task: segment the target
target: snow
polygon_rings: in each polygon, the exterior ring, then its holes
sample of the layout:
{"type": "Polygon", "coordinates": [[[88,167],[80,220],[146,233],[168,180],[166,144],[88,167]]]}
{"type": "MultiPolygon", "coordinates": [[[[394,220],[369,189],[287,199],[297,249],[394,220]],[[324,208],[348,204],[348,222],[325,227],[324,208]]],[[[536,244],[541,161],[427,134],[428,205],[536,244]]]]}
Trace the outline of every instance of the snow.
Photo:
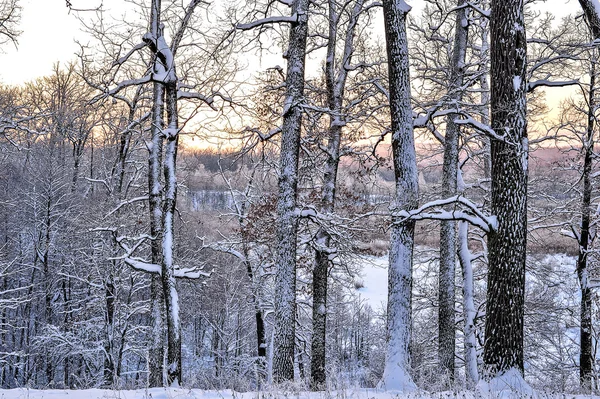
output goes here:
{"type": "Polygon", "coordinates": [[[590,1],[594,7],[596,13],[599,17],[600,19],[600,1],[598,0],[590,0],[590,1]]]}
{"type": "Polygon", "coordinates": [[[476,389],[485,397],[492,397],[501,399],[522,398],[535,398],[539,397],[536,393],[523,378],[519,370],[512,368],[502,374],[488,381],[481,380],[476,389]]]}
{"type": "Polygon", "coordinates": [[[388,274],[387,270],[388,264],[388,260],[387,256],[381,257],[367,256],[363,265],[363,287],[357,290],[361,295],[373,309],[385,308],[387,303],[387,294],[388,274]]]}
{"type": "Polygon", "coordinates": [[[407,13],[411,11],[412,7],[402,0],[399,0],[396,2],[395,3],[399,10],[405,13],[407,13]]]}
{"type": "MultiPolygon", "coordinates": [[[[497,391],[491,393],[477,392],[442,392],[433,394],[425,392],[402,393],[377,389],[359,389],[317,392],[301,392],[279,391],[274,388],[268,391],[256,392],[237,392],[230,390],[211,390],[168,388],[157,388],[133,390],[111,390],[99,389],[77,390],[37,390],[20,388],[8,390],[0,390],[0,398],[5,399],[115,399],[229,399],[254,399],[263,397],[276,398],[315,399],[420,399],[433,398],[458,399],[515,398],[529,397],[525,390],[517,395],[516,391],[505,390],[501,392],[497,391]]],[[[568,395],[569,398],[576,399],[590,398],[590,395],[568,395]]],[[[548,398],[564,398],[564,395],[543,395],[548,398]]],[[[504,381],[494,387],[503,387],[504,381]]],[[[537,397],[534,391],[527,391],[533,393],[533,398],[537,397]]]]}
{"type": "Polygon", "coordinates": [[[513,87],[515,91],[518,91],[520,89],[521,83],[521,77],[519,76],[514,76],[513,79],[513,87]]]}

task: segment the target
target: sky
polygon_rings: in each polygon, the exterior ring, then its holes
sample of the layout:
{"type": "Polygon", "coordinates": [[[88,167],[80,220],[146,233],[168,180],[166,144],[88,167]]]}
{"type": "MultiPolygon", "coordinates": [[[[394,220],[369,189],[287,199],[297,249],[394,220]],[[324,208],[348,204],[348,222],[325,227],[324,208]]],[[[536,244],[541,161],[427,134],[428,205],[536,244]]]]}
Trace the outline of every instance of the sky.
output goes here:
{"type": "MultiPolygon", "coordinates": [[[[7,84],[20,84],[51,73],[53,65],[57,62],[66,63],[75,59],[75,54],[78,49],[75,39],[85,42],[87,38],[80,29],[81,25],[74,12],[69,12],[65,0],[21,0],[22,10],[22,16],[19,28],[22,32],[19,38],[17,47],[11,44],[6,45],[0,49],[0,82],[7,84]]],[[[83,8],[94,8],[103,3],[103,8],[118,16],[127,13],[129,6],[122,0],[71,0],[72,5],[83,8]]],[[[87,13],[91,17],[96,13],[87,13]]]]}
{"type": "MultiPolygon", "coordinates": [[[[73,60],[78,49],[75,39],[85,43],[87,39],[86,35],[80,30],[81,24],[74,13],[69,11],[65,4],[65,0],[21,0],[23,12],[20,26],[21,34],[17,48],[11,44],[7,44],[0,51],[0,82],[8,84],[20,84],[51,73],[53,64],[73,60]]],[[[87,8],[94,8],[100,5],[110,14],[116,16],[127,15],[131,18],[138,18],[131,10],[131,5],[123,0],[70,0],[74,7],[87,8]]],[[[543,10],[548,10],[563,15],[578,11],[579,6],[576,0],[549,0],[539,6],[543,10]]],[[[413,7],[413,12],[418,12],[424,2],[423,0],[407,0],[413,7]]],[[[93,17],[95,13],[85,13],[89,18],[93,17]]]]}
{"type": "MultiPolygon", "coordinates": [[[[0,51],[0,82],[5,84],[16,85],[44,76],[51,74],[53,66],[56,62],[66,63],[75,60],[75,54],[78,50],[77,40],[85,44],[91,39],[81,29],[82,25],[74,13],[69,11],[64,0],[21,0],[22,10],[22,17],[20,26],[21,34],[17,47],[11,44],[6,44],[0,51]]],[[[131,3],[123,0],[70,0],[74,7],[83,8],[96,8],[101,4],[110,16],[138,19],[140,17],[133,12],[131,3]]],[[[548,0],[536,6],[543,11],[551,11],[559,16],[579,12],[579,5],[577,0],[548,0]]],[[[548,92],[548,99],[551,108],[556,109],[559,103],[569,90],[557,90],[548,92]]],[[[274,57],[269,57],[261,62],[250,62],[250,68],[267,67],[284,61],[274,57]]],[[[413,6],[412,13],[419,13],[425,0],[408,0],[409,5],[413,6]]],[[[85,12],[83,18],[93,18],[97,15],[92,12],[85,12]]]]}

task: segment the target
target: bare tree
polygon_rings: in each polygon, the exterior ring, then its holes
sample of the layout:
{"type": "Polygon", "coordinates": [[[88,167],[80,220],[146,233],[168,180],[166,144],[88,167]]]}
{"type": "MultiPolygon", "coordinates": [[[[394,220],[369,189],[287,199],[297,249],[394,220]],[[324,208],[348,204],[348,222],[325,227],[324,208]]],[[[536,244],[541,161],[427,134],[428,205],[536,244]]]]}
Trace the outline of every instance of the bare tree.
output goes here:
{"type": "Polygon", "coordinates": [[[418,181],[413,128],[409,73],[409,60],[406,27],[406,17],[411,8],[402,0],[383,0],[388,61],[393,167],[395,175],[395,201],[392,207],[392,218],[388,278],[388,300],[387,347],[385,368],[381,383],[384,388],[391,390],[411,391],[417,389],[409,373],[410,368],[409,345],[411,333],[411,299],[414,234],[415,221],[398,216],[400,210],[410,211],[417,207],[418,197],[418,181]]]}
{"type": "MultiPolygon", "coordinates": [[[[329,116],[325,169],[323,176],[323,188],[321,196],[321,212],[325,214],[332,214],[335,208],[336,184],[340,155],[340,148],[342,140],[342,129],[345,124],[344,105],[344,97],[346,82],[351,65],[359,16],[364,10],[364,0],[358,0],[353,3],[349,1],[340,4],[334,0],[328,0],[328,36],[325,66],[325,78],[329,116]],[[339,59],[335,56],[338,45],[338,36],[341,23],[342,12],[345,8],[350,8],[343,44],[343,50],[339,59]]],[[[313,310],[312,314],[313,332],[311,344],[311,389],[324,388],[326,381],[325,365],[326,353],[326,328],[328,279],[331,254],[335,252],[331,247],[331,236],[322,226],[316,234],[315,264],[312,277],[313,285],[313,310]]]]}
{"type": "Polygon", "coordinates": [[[291,15],[287,17],[281,16],[271,17],[237,26],[238,29],[246,30],[274,23],[289,23],[290,29],[289,43],[287,52],[286,95],[284,102],[281,133],[280,171],[278,185],[279,189],[277,205],[277,251],[276,262],[278,269],[276,280],[275,317],[273,359],[273,381],[278,382],[294,380],[294,367],[296,331],[296,256],[298,220],[296,212],[298,169],[302,116],[302,106],[304,91],[304,81],[306,46],[308,30],[309,0],[295,0],[285,4],[291,5],[291,15]]]}
{"type": "Polygon", "coordinates": [[[522,377],[523,369],[523,331],[527,213],[528,140],[527,136],[526,97],[527,86],[526,75],[527,45],[525,35],[523,0],[492,0],[490,32],[491,56],[491,126],[496,135],[491,141],[492,178],[491,193],[491,211],[497,218],[497,228],[488,234],[489,262],[484,354],[485,378],[491,379],[514,369],[522,377]]]}
{"type": "MultiPolygon", "coordinates": [[[[457,248],[456,225],[455,221],[442,221],[440,229],[440,260],[439,283],[438,339],[439,340],[438,353],[441,371],[448,376],[451,384],[454,380],[455,368],[455,304],[455,271],[457,248]]],[[[464,67],[466,59],[468,32],[467,9],[463,0],[458,0],[456,6],[455,29],[449,80],[449,101],[457,106],[463,95],[464,67]]],[[[460,116],[456,114],[448,114],[446,121],[446,129],[444,139],[444,156],[442,174],[442,194],[445,199],[457,194],[458,165],[459,161],[459,126],[453,121],[460,116]]]]}
{"type": "Polygon", "coordinates": [[[0,46],[9,43],[17,44],[17,39],[21,32],[17,27],[20,21],[21,15],[21,7],[18,0],[5,0],[0,5],[0,46]]]}

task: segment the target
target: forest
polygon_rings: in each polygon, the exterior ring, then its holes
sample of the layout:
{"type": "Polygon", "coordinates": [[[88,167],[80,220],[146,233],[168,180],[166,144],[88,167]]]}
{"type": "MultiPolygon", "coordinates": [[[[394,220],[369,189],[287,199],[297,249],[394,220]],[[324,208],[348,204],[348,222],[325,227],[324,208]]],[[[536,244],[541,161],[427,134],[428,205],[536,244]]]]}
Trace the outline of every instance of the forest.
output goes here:
{"type": "MultiPolygon", "coordinates": [[[[0,83],[0,398],[48,392],[101,389],[98,395],[130,390],[146,393],[125,397],[206,398],[265,393],[274,397],[368,399],[448,397],[473,398],[595,397],[600,391],[600,242],[595,241],[600,211],[598,156],[595,150],[599,113],[600,0],[258,0],[210,2],[201,0],[128,0],[114,10],[101,1],[68,0],[55,5],[80,24],[75,55],[55,63],[50,74],[19,84],[0,83]],[[150,391],[158,388],[190,391],[150,391]]],[[[0,50],[19,44],[25,0],[0,0],[0,50]]]]}

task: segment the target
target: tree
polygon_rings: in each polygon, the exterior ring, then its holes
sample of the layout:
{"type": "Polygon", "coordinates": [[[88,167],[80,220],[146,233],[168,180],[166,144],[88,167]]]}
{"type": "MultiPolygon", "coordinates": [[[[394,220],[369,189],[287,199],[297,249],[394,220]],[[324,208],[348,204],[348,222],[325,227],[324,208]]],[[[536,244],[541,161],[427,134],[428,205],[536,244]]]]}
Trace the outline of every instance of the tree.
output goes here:
{"type": "Polygon", "coordinates": [[[0,5],[0,46],[10,42],[16,45],[17,43],[17,39],[21,32],[18,30],[17,25],[19,24],[21,15],[21,8],[18,0],[5,0],[0,5]]]}
{"type": "Polygon", "coordinates": [[[411,391],[417,389],[409,373],[410,368],[409,345],[411,333],[411,302],[412,270],[415,221],[398,216],[400,210],[410,211],[417,207],[418,197],[418,179],[413,131],[412,110],[410,99],[409,64],[408,47],[406,31],[406,17],[411,8],[402,0],[384,0],[383,4],[388,62],[393,165],[395,177],[395,200],[392,208],[392,218],[390,232],[390,255],[388,275],[388,309],[386,362],[381,384],[385,389],[394,390],[411,391]]]}
{"type": "MultiPolygon", "coordinates": [[[[323,186],[320,211],[325,214],[333,214],[335,207],[336,187],[342,137],[342,129],[346,122],[343,107],[346,82],[350,68],[354,51],[354,44],[359,16],[364,10],[364,0],[356,0],[351,8],[352,2],[347,2],[340,5],[334,0],[328,0],[328,36],[325,66],[325,76],[329,121],[326,154],[325,170],[323,176],[323,186]],[[336,52],[338,45],[338,35],[341,23],[341,13],[346,7],[350,8],[344,40],[343,50],[340,59],[336,59],[336,52]]],[[[314,390],[325,387],[326,379],[325,367],[326,353],[326,330],[328,279],[331,257],[335,250],[331,246],[332,241],[330,235],[322,226],[316,234],[315,253],[315,263],[312,275],[313,287],[313,308],[312,315],[313,333],[311,343],[311,386],[314,390]]]]}
{"type": "Polygon", "coordinates": [[[273,381],[278,382],[294,380],[294,367],[296,331],[296,256],[298,220],[296,212],[298,169],[302,116],[302,106],[304,91],[304,81],[306,46],[308,30],[309,0],[295,0],[287,4],[291,6],[291,17],[270,17],[245,24],[236,25],[238,29],[247,30],[273,23],[289,23],[290,28],[288,48],[287,52],[286,91],[282,115],[280,163],[278,182],[277,217],[277,249],[276,262],[278,269],[276,277],[273,364],[273,381]]]}
{"type": "MultiPolygon", "coordinates": [[[[456,222],[452,221],[442,221],[440,228],[440,268],[439,272],[438,353],[441,371],[448,376],[451,384],[454,380],[455,366],[455,293],[455,270],[457,249],[456,222]]],[[[468,32],[467,10],[464,0],[457,0],[457,6],[454,39],[449,78],[449,101],[457,106],[463,95],[464,67],[466,59],[468,32]]],[[[459,126],[453,121],[460,116],[452,113],[446,117],[446,127],[444,139],[444,154],[442,174],[442,197],[447,198],[457,195],[457,188],[459,156],[459,126]]]]}
{"type": "Polygon", "coordinates": [[[489,262],[484,354],[485,378],[492,379],[513,370],[522,378],[523,370],[523,332],[527,215],[528,144],[526,110],[526,68],[527,48],[522,0],[492,0],[490,17],[491,67],[491,126],[496,135],[491,141],[492,182],[491,187],[491,213],[497,217],[497,227],[488,234],[489,262]]]}

